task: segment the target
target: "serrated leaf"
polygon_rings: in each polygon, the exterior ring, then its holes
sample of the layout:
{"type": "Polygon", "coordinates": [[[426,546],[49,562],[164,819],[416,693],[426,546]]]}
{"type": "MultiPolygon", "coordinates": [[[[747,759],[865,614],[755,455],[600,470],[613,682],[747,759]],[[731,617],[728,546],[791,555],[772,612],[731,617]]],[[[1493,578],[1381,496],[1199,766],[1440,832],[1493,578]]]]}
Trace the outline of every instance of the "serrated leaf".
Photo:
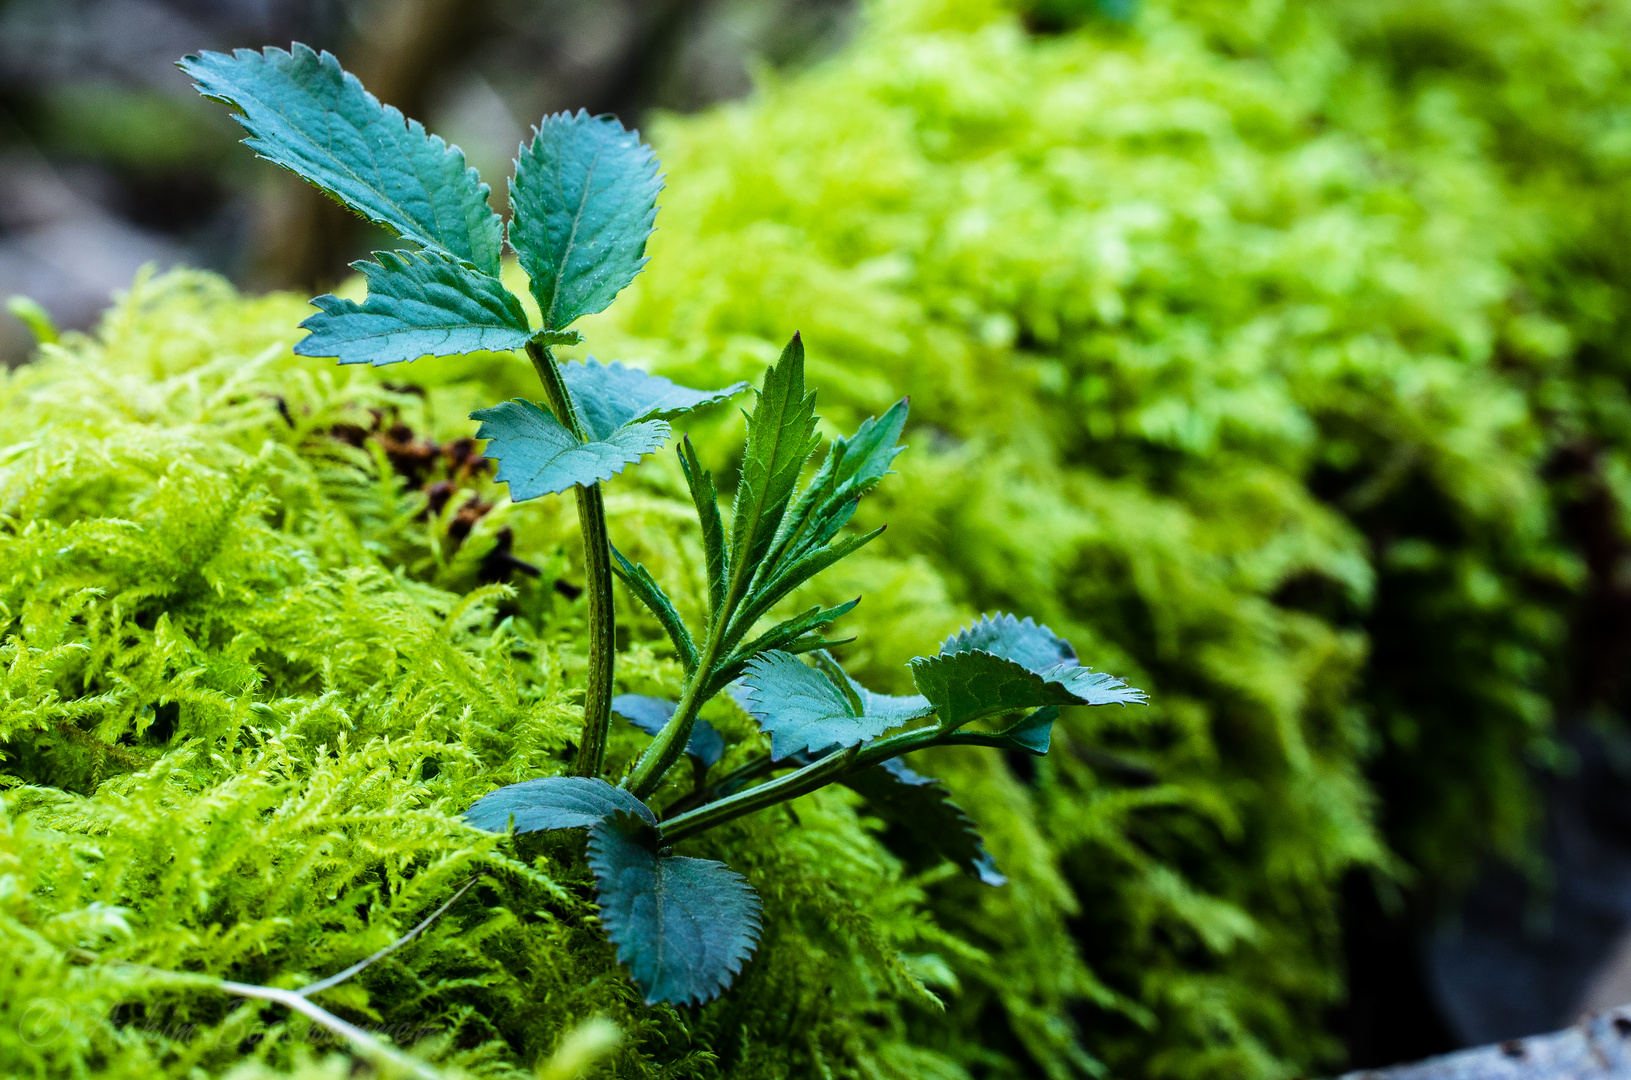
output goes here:
{"type": "Polygon", "coordinates": [[[610,550],[613,557],[612,569],[634,594],[658,620],[674,645],[687,672],[694,671],[699,661],[699,656],[693,637],[667,595],[642,565],[632,563],[613,546],[610,550]]]}
{"type": "Polygon", "coordinates": [[[706,404],[722,401],[748,388],[748,384],[740,382],[719,390],[695,390],[616,362],[603,365],[591,357],[587,362],[561,364],[561,373],[577,406],[580,417],[591,437],[605,439],[612,432],[629,423],[650,419],[668,419],[706,404]]]}
{"type": "Polygon", "coordinates": [[[1077,661],[1077,655],[1072,645],[1043,625],[1037,624],[1030,616],[1021,621],[1011,614],[1000,613],[983,616],[972,625],[948,637],[941,647],[941,655],[977,649],[1010,659],[1033,671],[1040,671],[1059,664],[1077,661]]]}
{"type": "Polygon", "coordinates": [[[619,814],[591,828],[587,858],[596,878],[601,921],[622,962],[645,994],[646,1004],[707,1002],[727,988],[757,944],[763,912],[757,895],[744,878],[717,861],[658,854],[652,830],[637,818],[619,814]]]}
{"type": "Polygon", "coordinates": [[[577,114],[559,113],[545,118],[530,144],[522,149],[511,185],[512,220],[509,238],[531,280],[531,288],[541,310],[545,330],[562,329],[580,316],[604,310],[645,264],[645,245],[654,225],[656,196],[662,187],[656,158],[635,132],[626,131],[613,116],[591,117],[581,109],[577,114]]]}
{"type": "Polygon", "coordinates": [[[840,781],[863,796],[872,810],[880,817],[902,828],[918,846],[942,856],[989,885],[999,886],[1007,882],[986,849],[974,823],[950,797],[945,785],[936,779],[916,773],[897,759],[891,759],[848,776],[840,781]]]}
{"type": "Polygon", "coordinates": [[[827,543],[850,518],[859,499],[872,490],[890,470],[893,460],[905,449],[897,444],[908,415],[908,399],[901,399],[880,418],[867,418],[853,435],[835,441],[817,473],[790,512],[773,556],[768,560],[779,574],[784,563],[799,559],[827,543]]]}
{"type": "MultiPolygon", "coordinates": [[[[1081,666],[1071,645],[1048,628],[1028,618],[1021,620],[1007,614],[984,616],[971,626],[949,637],[942,645],[940,658],[980,654],[997,657],[1033,673],[1045,682],[1064,688],[1071,700],[1056,699],[1036,700],[1017,707],[1028,707],[1049,704],[1085,704],[1089,705],[1143,703],[1146,699],[1144,692],[1113,676],[1081,666]]],[[[990,667],[985,661],[968,661],[971,665],[990,667]]],[[[919,661],[913,660],[914,672],[919,661]]]]}
{"type": "Polygon", "coordinates": [[[833,545],[806,555],[774,577],[756,586],[751,596],[732,617],[724,640],[729,644],[739,640],[752,625],[798,586],[876,539],[885,530],[881,527],[868,533],[852,537],[833,545]]]}
{"type": "MultiPolygon", "coordinates": [[[[672,716],[677,706],[675,702],[645,695],[623,694],[612,698],[611,710],[651,736],[657,735],[672,716]]],[[[718,762],[726,749],[723,737],[708,721],[699,718],[694,721],[685,752],[700,762],[706,768],[718,762]]]]}
{"type": "Polygon", "coordinates": [[[711,473],[702,467],[688,436],[682,436],[678,450],[682,469],[697,513],[703,537],[709,589],[710,613],[716,616],[720,613],[724,604],[729,572],[729,558],[717,493],[711,473]]]}
{"type": "Polygon", "coordinates": [[[244,142],[262,157],[297,174],[364,217],[389,228],[406,239],[468,263],[493,278],[499,273],[503,223],[487,204],[488,189],[458,150],[374,97],[326,51],[320,54],[297,42],[292,49],[237,50],[231,55],[209,52],[186,57],[177,65],[195,81],[201,93],[242,110],[236,119],[251,135],[244,142]]]}
{"type": "Polygon", "coordinates": [[[521,303],[496,280],[470,269],[457,259],[439,252],[375,252],[376,263],[361,261],[352,264],[367,280],[368,294],[364,304],[326,294],[311,301],[320,311],[300,324],[310,334],[295,345],[294,353],[305,356],[337,357],[341,364],[366,363],[381,366],[427,356],[443,356],[484,350],[503,351],[524,347],[531,334],[521,303]]]}
{"type": "Polygon", "coordinates": [[[482,421],[476,437],[489,440],[484,456],[499,462],[496,480],[509,483],[511,500],[517,502],[608,479],[628,465],[659,448],[669,435],[668,423],[656,419],[620,428],[607,438],[581,442],[547,410],[533,402],[517,399],[471,413],[471,418],[482,421]]]}
{"type": "Polygon", "coordinates": [[[981,651],[966,651],[947,656],[913,658],[910,665],[916,687],[934,706],[943,726],[951,728],[991,715],[1051,705],[1084,703],[1064,686],[1048,680],[1011,660],[981,651]]]}
{"type": "Polygon", "coordinates": [[[769,651],[748,662],[743,675],[749,711],[772,738],[772,756],[779,759],[803,750],[815,751],[850,747],[875,738],[895,727],[928,714],[933,708],[924,697],[895,697],[870,692],[852,680],[842,686],[822,672],[781,651],[769,651]]]}
{"type": "Polygon", "coordinates": [[[657,820],[651,810],[630,792],[594,778],[558,776],[526,781],[501,788],[478,800],[464,814],[465,820],[475,827],[494,832],[506,831],[513,816],[516,833],[589,827],[618,812],[635,814],[654,826],[657,820]]]}
{"type": "Polygon", "coordinates": [[[756,572],[774,540],[796,486],[800,471],[819,441],[815,433],[814,394],[804,391],[804,350],[799,335],[795,334],[775,364],[767,371],[755,411],[749,419],[747,445],[733,511],[730,559],[735,583],[742,584],[756,572]]]}

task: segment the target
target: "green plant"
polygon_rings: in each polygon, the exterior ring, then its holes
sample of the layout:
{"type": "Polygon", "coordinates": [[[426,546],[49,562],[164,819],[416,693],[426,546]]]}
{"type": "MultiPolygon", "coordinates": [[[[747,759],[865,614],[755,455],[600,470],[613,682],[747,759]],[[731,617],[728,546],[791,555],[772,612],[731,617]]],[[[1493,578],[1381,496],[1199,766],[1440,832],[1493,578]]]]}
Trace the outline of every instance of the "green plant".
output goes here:
{"type": "Polygon", "coordinates": [[[726,988],[757,941],[761,906],[751,886],[721,863],[673,855],[673,843],[841,780],[865,794],[881,813],[902,819],[923,843],[989,882],[1001,882],[972,826],[940,788],[894,761],[907,752],[964,743],[1045,755],[1059,706],[1139,702],[1143,693],[1078,663],[1074,648],[1043,626],[1006,615],[985,618],[909,664],[918,694],[899,697],[870,692],[843,672],[822,632],[860,601],[808,610],[760,628],[795,590],[881,534],[882,528],[839,539],[860,501],[890,472],[908,410],[904,400],[834,443],[807,484],[799,480],[821,441],[797,333],[766,375],[748,426],[745,454],[728,532],[711,475],[685,437],[678,452],[705,543],[709,615],[695,635],[651,574],[611,547],[599,484],[659,447],[671,432],[665,419],[737,394],[746,384],[700,392],[619,364],[557,364],[550,348],[581,341],[571,323],[605,309],[642,268],[660,183],[651,151],[612,118],[563,113],[545,118],[517,160],[508,233],[539,309],[538,328],[499,279],[504,226],[487,205],[488,189],[459,152],[374,98],[329,55],[296,44],[292,51],[205,53],[180,62],[205,95],[237,107],[251,147],[422,250],[381,253],[356,265],[368,283],[365,302],[319,296],[296,354],[381,366],[431,355],[524,349],[541,381],[547,405],[519,398],[470,414],[515,502],[574,489],[588,573],[590,660],[576,773],[513,783],[475,802],[466,818],[479,828],[525,832],[586,828],[602,923],[649,1003],[707,1001],[726,988]],[[613,698],[613,569],[662,626],[687,672],[679,702],[628,703],[629,710],[668,713],[619,787],[602,778],[613,698]],[[741,702],[772,740],[771,751],[709,784],[703,705],[738,682],[741,702]],[[649,802],[688,748],[699,763],[692,791],[657,811],[649,802]]]}

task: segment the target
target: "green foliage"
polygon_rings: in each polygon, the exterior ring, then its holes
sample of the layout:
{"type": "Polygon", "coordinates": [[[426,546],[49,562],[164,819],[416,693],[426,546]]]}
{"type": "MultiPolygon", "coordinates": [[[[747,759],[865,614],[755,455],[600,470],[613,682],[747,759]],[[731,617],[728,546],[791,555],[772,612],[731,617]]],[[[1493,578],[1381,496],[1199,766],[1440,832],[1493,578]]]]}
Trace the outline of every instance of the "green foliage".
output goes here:
{"type": "Polygon", "coordinates": [[[672,381],[614,362],[604,366],[591,358],[585,364],[569,363],[561,368],[562,377],[578,407],[578,413],[589,437],[608,440],[618,429],[630,424],[651,419],[670,419],[709,404],[722,401],[748,388],[742,381],[720,390],[702,391],[676,385],[672,381]]]}
{"type": "Polygon", "coordinates": [[[656,215],[655,199],[662,186],[656,158],[637,136],[610,117],[591,117],[582,110],[575,114],[561,113],[545,117],[530,145],[523,148],[510,188],[515,213],[509,236],[530,279],[545,330],[563,329],[581,316],[603,311],[646,263],[645,249],[656,215]]]}
{"type": "Polygon", "coordinates": [[[598,778],[567,776],[551,776],[509,785],[477,800],[463,816],[472,826],[492,832],[502,832],[511,827],[517,832],[524,832],[589,828],[617,813],[632,814],[655,826],[657,820],[646,805],[629,793],[598,778]]]}
{"type": "Polygon", "coordinates": [[[874,739],[904,723],[927,716],[934,710],[928,701],[920,697],[896,697],[872,693],[853,681],[828,656],[824,672],[808,666],[790,654],[773,650],[762,653],[747,664],[742,680],[746,688],[742,701],[772,740],[771,753],[775,759],[806,751],[821,753],[835,748],[849,748],[874,739]]]}
{"type": "Polygon", "coordinates": [[[603,440],[581,442],[549,411],[530,401],[517,399],[471,413],[471,418],[482,421],[476,438],[489,440],[485,455],[500,463],[498,479],[509,485],[512,499],[526,500],[607,479],[623,470],[625,466],[660,448],[671,432],[668,423],[657,419],[621,426],[603,440]]]}
{"type": "Polygon", "coordinates": [[[312,301],[322,311],[301,323],[311,333],[295,347],[299,355],[337,357],[340,363],[368,363],[379,367],[428,355],[443,356],[484,350],[505,350],[523,347],[532,335],[520,302],[493,278],[468,270],[456,259],[433,252],[420,254],[380,252],[378,265],[364,261],[354,264],[368,283],[368,295],[363,305],[328,294],[312,301]]]}
{"type": "Polygon", "coordinates": [[[451,147],[393,107],[382,105],[355,77],[342,70],[335,56],[296,43],[290,52],[270,47],[260,52],[239,48],[231,56],[212,52],[186,57],[177,65],[196,81],[202,94],[240,109],[237,120],[251,135],[245,142],[260,156],[295,173],[357,213],[420,245],[468,264],[484,275],[497,277],[503,238],[503,224],[487,203],[489,190],[456,147],[451,147]]]}
{"type": "Polygon", "coordinates": [[[723,993],[751,954],[759,938],[762,908],[755,890],[721,862],[663,854],[657,850],[659,835],[639,816],[620,812],[591,827],[587,857],[598,883],[597,900],[608,937],[618,946],[618,957],[645,990],[647,1004],[705,1002],[723,993]]]}

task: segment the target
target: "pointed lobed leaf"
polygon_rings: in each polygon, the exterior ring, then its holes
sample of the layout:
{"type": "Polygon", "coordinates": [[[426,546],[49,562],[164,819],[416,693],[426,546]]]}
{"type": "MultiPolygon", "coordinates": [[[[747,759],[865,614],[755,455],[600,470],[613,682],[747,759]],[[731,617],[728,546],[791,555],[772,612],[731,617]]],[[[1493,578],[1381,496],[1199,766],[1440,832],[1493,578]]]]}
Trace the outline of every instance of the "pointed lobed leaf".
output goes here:
{"type": "Polygon", "coordinates": [[[489,440],[484,456],[499,462],[496,480],[509,483],[512,500],[517,502],[608,479],[639,458],[658,449],[670,433],[667,423],[656,419],[619,428],[609,438],[581,443],[547,410],[529,400],[517,399],[471,413],[471,418],[482,421],[476,437],[489,440]]]}
{"type": "MultiPolygon", "coordinates": [[[[657,735],[672,716],[677,706],[675,702],[645,695],[626,694],[613,697],[611,704],[611,710],[651,736],[657,735]]],[[[694,721],[685,752],[700,761],[706,769],[719,761],[726,749],[724,739],[708,721],[699,718],[694,721]]]]}
{"type": "Polygon", "coordinates": [[[641,602],[653,613],[672,641],[687,672],[693,671],[699,662],[699,655],[693,637],[667,595],[642,565],[632,563],[614,547],[610,548],[613,558],[612,569],[641,602]]]}
{"type": "Polygon", "coordinates": [[[740,583],[761,569],[761,563],[774,540],[796,486],[800,471],[819,440],[815,433],[814,394],[805,392],[803,345],[796,333],[775,364],[767,371],[755,411],[749,419],[747,445],[733,511],[730,559],[734,577],[740,583]]]}
{"type": "Polygon", "coordinates": [[[877,816],[902,828],[918,847],[942,856],[986,884],[999,887],[1007,880],[986,850],[974,821],[950,798],[947,788],[939,780],[916,773],[897,759],[892,759],[846,777],[840,782],[860,793],[877,816]]]}
{"type": "Polygon", "coordinates": [[[617,815],[591,828],[587,858],[596,878],[601,921],[622,962],[645,994],[646,1004],[707,1002],[727,988],[757,945],[763,913],[757,894],[741,876],[717,861],[658,854],[654,831],[633,816],[617,815]]]}
{"type": "Polygon", "coordinates": [[[630,792],[594,778],[557,776],[526,781],[501,788],[478,800],[464,814],[465,820],[475,827],[493,832],[505,831],[513,817],[516,832],[526,832],[590,827],[616,812],[634,814],[654,826],[657,820],[651,810],[630,792]]]}
{"type": "Polygon", "coordinates": [[[363,305],[328,294],[311,301],[321,311],[300,324],[310,333],[293,348],[298,355],[338,358],[341,364],[366,363],[381,366],[427,356],[443,356],[484,350],[503,351],[524,347],[531,334],[521,303],[495,279],[473,271],[453,257],[437,252],[381,252],[375,253],[378,264],[364,261],[351,264],[367,279],[368,295],[363,305]]]}
{"type": "Polygon", "coordinates": [[[796,560],[827,543],[850,518],[859,499],[873,489],[890,470],[892,462],[904,448],[897,444],[908,415],[908,399],[901,399],[880,418],[867,418],[849,438],[835,441],[825,460],[791,513],[773,561],[779,570],[785,560],[796,560]]]}
{"type": "Polygon", "coordinates": [[[772,757],[779,759],[797,752],[851,747],[874,738],[895,727],[928,714],[933,708],[925,698],[873,694],[852,681],[842,688],[828,676],[785,652],[769,651],[748,662],[742,680],[746,687],[747,708],[772,739],[772,757]]]}
{"type": "Polygon", "coordinates": [[[250,133],[245,142],[262,157],[299,175],[359,214],[424,247],[446,253],[495,278],[499,273],[503,223],[487,204],[488,189],[458,150],[374,97],[326,51],[319,54],[297,42],[289,53],[277,48],[186,56],[177,66],[194,79],[201,94],[239,108],[238,122],[250,133]]]}
{"type": "Polygon", "coordinates": [[[656,196],[662,187],[656,158],[635,132],[626,131],[613,116],[592,117],[582,110],[575,114],[561,113],[546,117],[529,145],[522,148],[511,184],[512,220],[509,239],[528,275],[547,330],[563,328],[581,316],[604,310],[645,264],[645,245],[654,225],[656,196]]]}
{"type": "Polygon", "coordinates": [[[667,419],[707,404],[724,400],[748,388],[748,384],[740,382],[719,390],[703,391],[681,386],[668,379],[625,366],[618,362],[603,365],[591,357],[587,362],[563,364],[560,370],[578,409],[580,418],[592,437],[605,438],[618,428],[632,422],[656,418],[667,419]]]}
{"type": "Polygon", "coordinates": [[[683,436],[678,447],[681,466],[697,513],[703,536],[709,590],[710,614],[717,616],[723,608],[729,573],[729,561],[722,518],[718,503],[718,496],[711,473],[702,467],[688,436],[683,436]]]}

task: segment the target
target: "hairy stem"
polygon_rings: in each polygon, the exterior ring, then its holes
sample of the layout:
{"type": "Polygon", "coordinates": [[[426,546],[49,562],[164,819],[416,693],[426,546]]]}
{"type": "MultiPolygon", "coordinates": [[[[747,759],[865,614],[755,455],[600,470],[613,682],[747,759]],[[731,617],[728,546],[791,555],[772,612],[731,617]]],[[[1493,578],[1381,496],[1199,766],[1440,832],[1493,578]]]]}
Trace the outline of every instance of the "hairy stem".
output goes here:
{"type": "MultiPolygon", "coordinates": [[[[589,630],[589,660],[584,699],[584,721],[575,770],[578,776],[597,777],[602,770],[609,728],[615,656],[615,614],[613,604],[611,559],[603,498],[599,483],[575,488],[580,528],[584,544],[589,630]]],[[[542,383],[548,404],[562,424],[581,442],[588,440],[556,361],[548,347],[530,342],[525,349],[542,383]]]]}
{"type": "Polygon", "coordinates": [[[672,843],[756,811],[809,793],[851,772],[855,772],[908,752],[945,742],[948,734],[932,726],[911,730],[865,746],[832,753],[798,770],[747,790],[688,811],[663,822],[661,829],[665,841],[672,843]]]}

